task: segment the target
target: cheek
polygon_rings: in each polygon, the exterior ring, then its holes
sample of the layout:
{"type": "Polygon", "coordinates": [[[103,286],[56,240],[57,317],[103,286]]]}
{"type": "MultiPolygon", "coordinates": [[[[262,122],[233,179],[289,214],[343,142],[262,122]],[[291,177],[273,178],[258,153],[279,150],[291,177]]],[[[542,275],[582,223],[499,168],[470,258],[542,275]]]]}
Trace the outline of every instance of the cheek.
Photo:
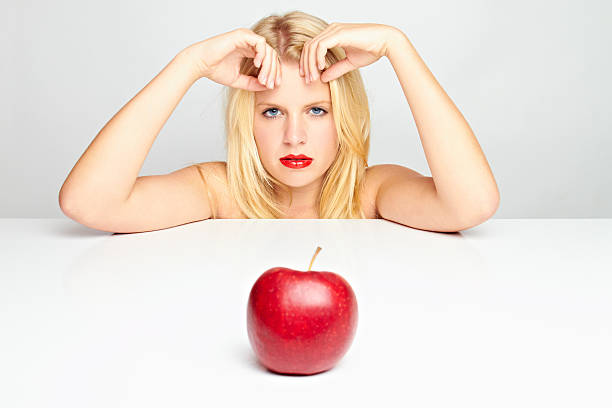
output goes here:
{"type": "Polygon", "coordinates": [[[274,123],[270,123],[270,122],[264,119],[255,119],[253,126],[253,132],[255,137],[261,141],[268,139],[274,135],[278,133],[277,127],[274,123]]]}
{"type": "Polygon", "coordinates": [[[269,136],[269,131],[267,134],[265,129],[258,130],[254,128],[254,140],[259,154],[262,160],[266,160],[269,152],[273,150],[273,138],[269,136]]]}

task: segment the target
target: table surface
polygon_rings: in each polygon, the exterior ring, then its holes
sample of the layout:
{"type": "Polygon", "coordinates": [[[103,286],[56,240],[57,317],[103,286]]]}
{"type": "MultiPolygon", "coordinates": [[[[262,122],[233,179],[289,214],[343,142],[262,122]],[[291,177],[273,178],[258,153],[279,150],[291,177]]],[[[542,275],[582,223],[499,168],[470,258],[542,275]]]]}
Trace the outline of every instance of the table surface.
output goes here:
{"type": "Polygon", "coordinates": [[[295,407],[363,405],[433,407],[612,407],[612,219],[494,219],[461,233],[438,233],[414,229],[386,220],[207,220],[162,230],[131,234],[113,234],[87,228],[69,219],[0,219],[0,389],[0,407],[200,407],[204,406],[295,407]],[[251,287],[263,272],[277,265],[306,271],[317,246],[322,248],[311,270],[336,272],[349,282],[358,299],[359,319],[355,338],[347,353],[332,370],[309,376],[277,375],[260,366],[247,338],[246,307],[251,287]]]}

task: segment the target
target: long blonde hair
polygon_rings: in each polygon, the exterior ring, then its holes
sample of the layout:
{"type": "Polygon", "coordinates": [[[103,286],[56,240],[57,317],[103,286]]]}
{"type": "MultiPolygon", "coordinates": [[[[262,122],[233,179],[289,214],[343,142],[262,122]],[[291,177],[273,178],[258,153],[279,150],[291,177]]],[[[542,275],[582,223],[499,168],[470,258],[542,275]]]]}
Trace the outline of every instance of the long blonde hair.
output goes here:
{"type": "MultiPolygon", "coordinates": [[[[339,148],[335,159],[325,175],[318,200],[319,218],[366,218],[361,207],[361,200],[369,151],[370,117],[367,96],[360,73],[357,69],[346,73],[342,76],[329,82],[333,116],[339,142],[339,148]]],[[[260,161],[253,133],[253,121],[255,99],[254,92],[236,88],[226,87],[225,125],[227,157],[227,176],[230,195],[234,197],[243,215],[249,218],[286,218],[284,213],[275,198],[275,187],[291,192],[285,185],[267,172],[260,161]]],[[[315,37],[329,25],[320,18],[299,11],[293,11],[280,16],[271,15],[258,21],[250,30],[264,37],[269,45],[274,48],[280,57],[298,62],[305,42],[315,37]]],[[[325,57],[325,68],[345,58],[345,52],[339,47],[330,48],[325,57]]],[[[251,58],[243,58],[239,72],[257,77],[258,69],[251,58]]]]}

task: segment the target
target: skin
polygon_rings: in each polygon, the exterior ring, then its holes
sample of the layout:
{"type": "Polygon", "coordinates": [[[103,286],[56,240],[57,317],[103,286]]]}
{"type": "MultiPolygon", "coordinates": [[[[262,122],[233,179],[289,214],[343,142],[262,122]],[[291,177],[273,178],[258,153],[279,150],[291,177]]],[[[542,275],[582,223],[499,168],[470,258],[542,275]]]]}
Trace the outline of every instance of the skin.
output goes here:
{"type": "Polygon", "coordinates": [[[272,175],[283,183],[292,191],[293,200],[289,208],[289,192],[277,191],[277,197],[283,209],[288,212],[288,216],[318,217],[318,206],[317,201],[325,174],[333,162],[339,147],[337,135],[332,113],[331,97],[328,83],[321,82],[320,78],[309,83],[299,74],[299,61],[281,60],[282,79],[280,84],[271,89],[255,92],[254,136],[261,161],[265,169],[272,175]],[[279,159],[288,154],[303,154],[314,159],[311,165],[302,169],[292,169],[283,165],[279,159]]]}

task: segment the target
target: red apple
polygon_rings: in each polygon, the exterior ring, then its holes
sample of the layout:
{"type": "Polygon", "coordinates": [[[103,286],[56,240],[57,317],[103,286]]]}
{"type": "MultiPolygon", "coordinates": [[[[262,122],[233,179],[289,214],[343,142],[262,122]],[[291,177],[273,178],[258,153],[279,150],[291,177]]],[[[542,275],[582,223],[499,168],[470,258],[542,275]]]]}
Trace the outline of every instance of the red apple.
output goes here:
{"type": "Polygon", "coordinates": [[[311,271],[310,267],[321,248],[317,247],[307,272],[281,267],[275,267],[267,270],[255,282],[250,293],[247,310],[247,325],[249,341],[260,363],[271,371],[284,374],[294,374],[309,375],[329,370],[344,356],[352,342],[357,328],[358,312],[356,298],[352,289],[346,280],[337,274],[325,271],[311,271]]]}

